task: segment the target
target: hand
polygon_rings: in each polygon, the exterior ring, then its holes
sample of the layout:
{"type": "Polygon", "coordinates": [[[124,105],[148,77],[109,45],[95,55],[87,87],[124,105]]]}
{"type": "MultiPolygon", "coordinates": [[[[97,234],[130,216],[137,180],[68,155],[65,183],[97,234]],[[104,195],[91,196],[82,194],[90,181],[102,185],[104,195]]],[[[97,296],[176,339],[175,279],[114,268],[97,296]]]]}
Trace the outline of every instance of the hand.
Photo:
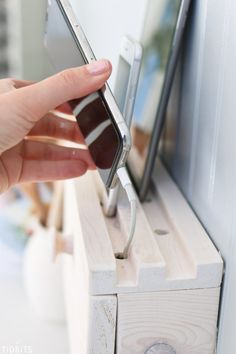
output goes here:
{"type": "Polygon", "coordinates": [[[90,168],[95,167],[88,150],[63,147],[45,142],[33,141],[31,136],[45,136],[77,142],[81,142],[82,137],[77,123],[57,117],[50,111],[70,100],[84,96],[101,88],[111,73],[111,64],[106,60],[101,60],[78,68],[68,69],[38,83],[8,79],[0,80],[0,193],[5,191],[12,186],[18,183],[27,182],[44,181],[70,178],[82,175],[90,168]]]}

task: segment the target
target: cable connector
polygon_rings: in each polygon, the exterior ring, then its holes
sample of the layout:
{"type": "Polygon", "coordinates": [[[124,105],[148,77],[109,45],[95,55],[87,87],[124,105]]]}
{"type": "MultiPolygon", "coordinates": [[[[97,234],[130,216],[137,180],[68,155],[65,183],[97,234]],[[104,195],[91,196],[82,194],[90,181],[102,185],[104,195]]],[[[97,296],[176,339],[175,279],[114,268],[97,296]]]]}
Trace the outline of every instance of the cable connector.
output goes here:
{"type": "Polygon", "coordinates": [[[131,217],[129,234],[128,239],[124,248],[123,252],[116,254],[116,258],[121,259],[127,259],[130,251],[131,244],[133,240],[135,229],[136,223],[136,219],[137,201],[136,194],[133,187],[132,183],[125,167],[122,167],[117,170],[117,174],[119,178],[120,182],[122,186],[126,192],[128,199],[130,203],[131,211],[131,217]]]}

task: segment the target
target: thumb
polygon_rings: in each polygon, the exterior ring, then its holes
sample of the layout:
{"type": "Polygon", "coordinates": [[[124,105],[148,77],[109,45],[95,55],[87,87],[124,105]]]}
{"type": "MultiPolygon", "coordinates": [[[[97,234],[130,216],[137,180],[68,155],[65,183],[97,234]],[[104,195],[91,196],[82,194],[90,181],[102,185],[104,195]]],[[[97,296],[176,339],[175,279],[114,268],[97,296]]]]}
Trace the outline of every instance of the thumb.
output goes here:
{"type": "Polygon", "coordinates": [[[77,68],[68,69],[37,83],[27,87],[22,88],[11,93],[11,100],[14,96],[15,109],[19,112],[21,112],[21,116],[32,121],[36,121],[43,117],[47,112],[68,101],[77,98],[85,96],[88,94],[101,88],[109,77],[111,73],[112,69],[110,62],[107,60],[99,60],[77,68]]]}

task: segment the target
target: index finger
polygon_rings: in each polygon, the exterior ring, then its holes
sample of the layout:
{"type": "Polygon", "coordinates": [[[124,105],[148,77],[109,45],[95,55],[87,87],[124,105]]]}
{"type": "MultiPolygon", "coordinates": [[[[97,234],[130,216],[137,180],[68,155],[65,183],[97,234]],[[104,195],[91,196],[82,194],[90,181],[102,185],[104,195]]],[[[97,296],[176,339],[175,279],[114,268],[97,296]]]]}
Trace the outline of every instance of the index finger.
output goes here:
{"type": "Polygon", "coordinates": [[[59,106],[63,103],[76,98],[85,96],[92,92],[100,89],[111,74],[111,64],[106,60],[101,60],[80,67],[66,70],[48,78],[40,82],[34,84],[29,87],[24,87],[11,93],[8,98],[9,104],[14,100],[14,110],[22,113],[23,118],[36,122],[44,116],[51,110],[59,106]]]}

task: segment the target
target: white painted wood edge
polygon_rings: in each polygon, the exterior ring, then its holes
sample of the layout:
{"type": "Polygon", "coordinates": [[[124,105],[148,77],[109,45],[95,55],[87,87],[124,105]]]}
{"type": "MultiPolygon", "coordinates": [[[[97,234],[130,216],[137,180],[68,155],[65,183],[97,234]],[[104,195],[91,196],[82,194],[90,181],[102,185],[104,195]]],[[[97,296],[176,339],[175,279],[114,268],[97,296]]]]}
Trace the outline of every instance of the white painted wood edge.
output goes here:
{"type": "Polygon", "coordinates": [[[131,255],[128,260],[116,260],[113,253],[123,247],[129,225],[129,203],[122,199],[119,203],[117,217],[112,219],[104,217],[100,203],[101,197],[104,193],[103,187],[95,172],[91,172],[76,180],[69,181],[75,204],[71,206],[75,209],[73,222],[75,226],[74,231],[77,242],[75,242],[75,262],[81,262],[81,258],[84,258],[90,295],[94,295],[169,290],[219,287],[221,282],[223,265],[222,260],[195,216],[174,183],[162,167],[161,179],[159,176],[158,192],[159,198],[155,199],[150,203],[138,206],[138,217],[136,234],[133,243],[131,255]],[[170,231],[166,238],[155,239],[155,227],[153,219],[157,222],[157,228],[161,224],[170,231]],[[178,208],[174,207],[177,202],[178,208]]]}
{"type": "Polygon", "coordinates": [[[212,267],[213,264],[218,265],[218,269],[222,274],[223,266],[223,261],[219,253],[211,241],[208,235],[195,214],[175,183],[173,181],[163,165],[159,160],[156,165],[154,173],[155,187],[162,204],[167,213],[169,221],[176,232],[176,237],[179,237],[180,241],[186,248],[189,253],[190,253],[194,263],[199,267],[199,273],[202,268],[212,267]]]}

